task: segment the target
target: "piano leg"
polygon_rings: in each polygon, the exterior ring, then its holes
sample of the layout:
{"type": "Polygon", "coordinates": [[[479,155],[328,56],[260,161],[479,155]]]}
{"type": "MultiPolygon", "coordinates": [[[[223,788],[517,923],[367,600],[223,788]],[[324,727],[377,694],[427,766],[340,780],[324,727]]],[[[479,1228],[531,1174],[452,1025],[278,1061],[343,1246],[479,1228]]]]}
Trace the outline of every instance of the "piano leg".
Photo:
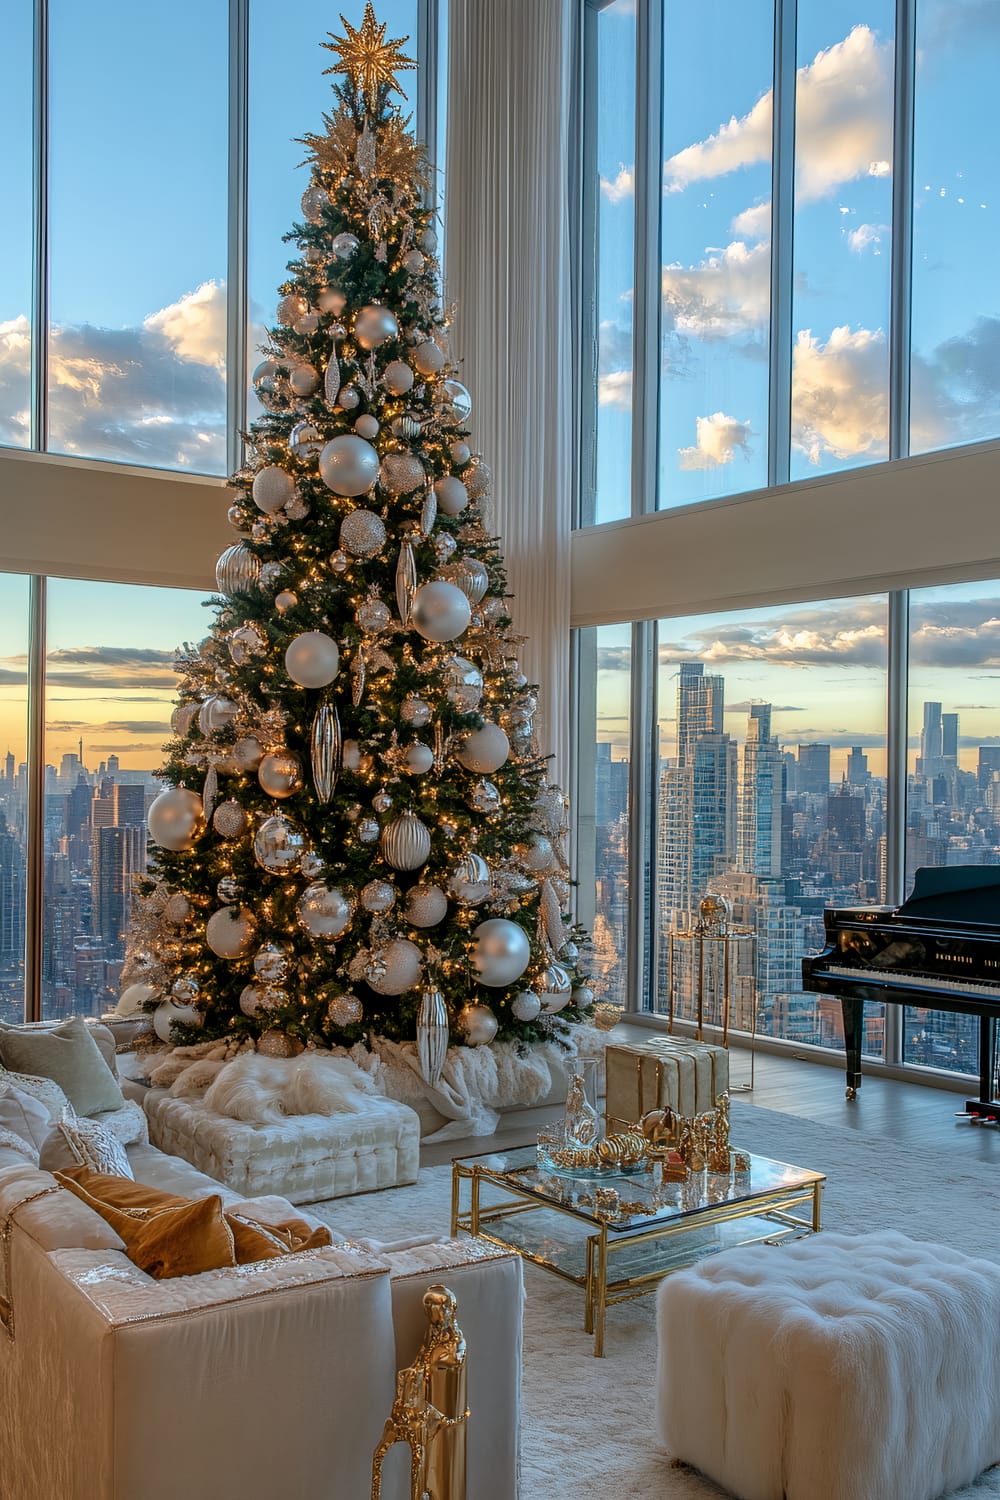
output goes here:
{"type": "Polygon", "coordinates": [[[847,1088],[846,1095],[848,1100],[854,1099],[861,1084],[861,1055],[864,1027],[864,1003],[862,999],[851,996],[841,996],[845,1043],[847,1088]]]}
{"type": "Polygon", "coordinates": [[[979,1101],[967,1101],[966,1110],[973,1115],[985,1121],[995,1122],[998,1112],[998,1106],[994,1099],[994,1086],[996,1067],[996,1020],[992,1017],[980,1016],[979,1070],[980,1076],[979,1101]]]}

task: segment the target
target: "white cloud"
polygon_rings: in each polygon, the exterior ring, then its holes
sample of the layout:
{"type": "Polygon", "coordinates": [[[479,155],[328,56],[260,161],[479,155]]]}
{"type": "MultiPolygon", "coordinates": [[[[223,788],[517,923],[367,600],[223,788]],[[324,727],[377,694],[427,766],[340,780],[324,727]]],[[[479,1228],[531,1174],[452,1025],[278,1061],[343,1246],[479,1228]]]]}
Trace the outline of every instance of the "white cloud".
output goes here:
{"type": "Polygon", "coordinates": [[[887,160],[878,160],[870,163],[868,171],[868,176],[879,178],[887,177],[891,175],[891,163],[887,160]]]}
{"type": "MultiPolygon", "coordinates": [[[[880,41],[869,26],[856,26],[843,41],[818,52],[812,62],[798,69],[796,89],[796,195],[800,202],[824,198],[840,184],[868,175],[884,176],[891,155],[892,61],[890,44],[880,41]]],[[[664,191],[679,192],[695,181],[711,179],[770,160],[772,99],[768,90],[742,118],[734,116],[714,134],[683,149],[664,164],[664,191]]]]}
{"type": "Polygon", "coordinates": [[[881,254],[882,236],[889,232],[889,226],[868,223],[864,223],[847,233],[848,245],[852,252],[859,254],[871,248],[875,255],[881,254]]]}
{"type": "Polygon", "coordinates": [[[725,248],[712,254],[698,266],[686,267],[676,264],[663,267],[661,278],[664,306],[678,334],[709,340],[727,338],[743,333],[757,332],[766,325],[769,313],[770,252],[767,243],[751,246],[740,240],[735,240],[725,248]]]}
{"type": "Polygon", "coordinates": [[[733,234],[741,238],[755,240],[766,240],[770,238],[771,224],[771,201],[767,200],[745,209],[732,220],[730,227],[733,234]]]}
{"type": "Polygon", "coordinates": [[[600,190],[607,200],[613,204],[617,204],[627,198],[634,196],[635,187],[634,174],[634,168],[621,164],[615,179],[610,179],[600,176],[600,190]]]}
{"type": "MultiPolygon", "coordinates": [[[[225,464],[225,386],[223,368],[225,341],[225,287],[211,281],[147,318],[141,327],[110,329],[84,325],[57,325],[52,328],[49,357],[49,414],[54,449],[68,453],[167,467],[186,467],[218,473],[225,464]]],[[[28,413],[24,406],[30,371],[30,344],[27,318],[21,317],[0,324],[0,441],[22,447],[28,438],[28,413]]]]}
{"type": "Polygon", "coordinates": [[[887,455],[888,405],[887,350],[883,331],[842,327],[835,328],[824,344],[808,330],[799,331],[793,351],[792,443],[816,465],[826,453],[841,460],[864,453],[879,458],[887,455]]]}
{"type": "Polygon", "coordinates": [[[161,336],[180,358],[220,369],[224,369],[226,344],[226,294],[224,285],[210,280],[144,320],[144,329],[161,336]]]}
{"type": "Polygon", "coordinates": [[[696,445],[679,449],[679,466],[682,471],[713,469],[732,462],[738,449],[747,457],[751,430],[749,422],[742,422],[719,411],[710,416],[697,418],[697,430],[696,445]]]}
{"type": "Polygon", "coordinates": [[[601,406],[628,411],[632,405],[632,370],[617,370],[598,377],[598,399],[601,406]]]}

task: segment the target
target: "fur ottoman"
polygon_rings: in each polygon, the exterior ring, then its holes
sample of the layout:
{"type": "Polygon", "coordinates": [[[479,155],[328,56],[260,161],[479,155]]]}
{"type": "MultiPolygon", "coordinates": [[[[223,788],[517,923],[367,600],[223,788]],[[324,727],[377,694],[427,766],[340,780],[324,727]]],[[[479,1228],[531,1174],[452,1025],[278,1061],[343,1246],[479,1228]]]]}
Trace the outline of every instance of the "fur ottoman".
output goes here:
{"type": "Polygon", "coordinates": [[[936,1244],[913,1241],[894,1231],[860,1237],[828,1233],[777,1247],[758,1245],[728,1252],[666,1279],[658,1294],[658,1407],[661,1437],[670,1451],[744,1500],[931,1500],[969,1482],[1000,1458],[1000,1360],[995,1353],[1000,1316],[1000,1267],[936,1244]]]}

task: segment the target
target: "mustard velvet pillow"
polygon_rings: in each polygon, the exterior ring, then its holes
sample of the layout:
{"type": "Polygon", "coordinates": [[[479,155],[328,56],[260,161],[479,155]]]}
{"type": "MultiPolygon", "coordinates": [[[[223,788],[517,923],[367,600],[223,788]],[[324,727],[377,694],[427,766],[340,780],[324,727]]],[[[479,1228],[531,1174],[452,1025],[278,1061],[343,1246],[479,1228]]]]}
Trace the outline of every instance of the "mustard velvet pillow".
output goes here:
{"type": "MultiPolygon", "coordinates": [[[[293,1218],[276,1225],[266,1225],[235,1210],[222,1210],[222,1217],[232,1239],[235,1259],[223,1263],[240,1265],[333,1244],[331,1233],[324,1225],[314,1229],[302,1219],[293,1218]]],[[[66,1187],[76,1191],[99,1212],[98,1202],[127,1214],[138,1212],[149,1214],[192,1207],[193,1200],[150,1188],[131,1179],[105,1175],[79,1168],[70,1172],[56,1174],[66,1187]]]]}
{"type": "MultiPolygon", "coordinates": [[[[123,1241],[128,1258],[147,1274],[156,1279],[195,1275],[236,1265],[234,1237],[223,1215],[221,1195],[166,1206],[121,1208],[88,1191],[69,1174],[55,1173],[57,1180],[80,1198],[113,1228],[123,1241]]],[[[122,1181],[102,1174],[92,1174],[102,1184],[122,1181]]]]}

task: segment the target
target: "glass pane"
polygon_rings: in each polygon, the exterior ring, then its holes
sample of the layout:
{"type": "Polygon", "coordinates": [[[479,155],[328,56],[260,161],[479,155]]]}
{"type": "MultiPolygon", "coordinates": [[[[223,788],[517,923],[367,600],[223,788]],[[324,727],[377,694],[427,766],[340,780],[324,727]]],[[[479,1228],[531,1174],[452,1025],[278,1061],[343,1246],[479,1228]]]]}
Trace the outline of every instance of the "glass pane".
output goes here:
{"type": "Polygon", "coordinates": [[[178,682],[173,655],[182,642],[200,639],[210,623],[199,594],[177,590],[50,580],[48,588],[46,695],[45,856],[42,1003],[45,1018],[101,1013],[116,1001],[133,878],[144,871],[146,851],[145,812],[159,788],[156,779],[178,682]]]}
{"type": "Polygon", "coordinates": [[[24,1019],[25,912],[28,793],[27,786],[27,675],[29,609],[29,580],[21,575],[0,575],[0,767],[0,1021],[18,1021],[24,1019]]]}
{"type": "Polygon", "coordinates": [[[593,122],[596,218],[594,256],[595,308],[597,355],[597,391],[590,475],[586,487],[582,525],[626,518],[631,512],[632,376],[633,351],[632,324],[634,255],[636,18],[634,0],[615,0],[593,18],[596,37],[596,73],[590,105],[596,116],[593,122]]]}
{"type": "Polygon", "coordinates": [[[791,479],[856,466],[888,457],[888,397],[894,2],[890,0],[799,0],[796,107],[791,479]]]}
{"type": "MultiPolygon", "coordinates": [[[[293,27],[283,9],[261,0],[250,0],[248,258],[249,296],[248,371],[261,362],[261,353],[293,248],[282,241],[294,222],[302,222],[300,200],[310,178],[300,137],[323,129],[323,114],[335,108],[331,78],[322,75],[337,59],[320,45],[328,41],[330,32],[341,35],[340,15],[356,28],[362,23],[366,0],[346,0],[332,8],[315,0],[305,0],[295,8],[293,27]],[[294,88],[285,87],[284,80],[294,78],[294,88]]],[[[378,23],[387,25],[387,38],[409,37],[405,55],[416,58],[418,0],[381,0],[377,7],[378,23]]],[[[416,74],[408,70],[398,76],[413,111],[416,104],[416,74]]],[[[248,395],[248,421],[254,421],[262,412],[251,388],[248,395]]]]}
{"type": "Polygon", "coordinates": [[[773,0],[707,0],[699,6],[666,0],[664,11],[662,261],[662,319],[659,504],[662,508],[749,490],[767,484],[767,421],[773,29],[773,0]]]}
{"type": "MultiPolygon", "coordinates": [[[[1000,864],[1000,682],[994,669],[1000,617],[1000,585],[1000,581],[912,591],[911,598],[911,633],[909,690],[909,771],[907,791],[906,889],[909,894],[917,868],[1000,864]]],[[[903,1060],[968,1073],[978,1071],[978,1018],[907,1007],[903,1031],[903,1060]]]]}
{"type": "Polygon", "coordinates": [[[0,160],[0,201],[4,206],[5,233],[0,234],[0,444],[25,448],[30,442],[30,354],[32,291],[32,114],[33,6],[30,0],[15,0],[4,7],[2,22],[4,66],[4,84],[0,94],[0,138],[4,142],[0,160]]]}
{"type": "MultiPolygon", "coordinates": [[[[706,894],[728,902],[730,1023],[749,1031],[756,1010],[759,1033],[833,1047],[844,1040],[839,1003],[801,989],[801,958],[824,947],[823,907],[860,905],[880,900],[879,849],[884,830],[885,778],[886,601],[882,596],[756,610],[733,615],[666,620],[658,626],[658,715],[659,753],[656,846],[657,920],[655,1010],[694,1018],[700,989],[705,1021],[723,1020],[727,947],[717,936],[701,943],[695,929],[706,894]]],[[[867,1051],[879,1056],[883,1049],[882,1007],[869,1007],[867,1051]]]]}
{"type": "Polygon", "coordinates": [[[593,935],[593,970],[599,999],[624,1006],[627,1000],[629,759],[630,751],[631,629],[627,624],[578,630],[579,690],[580,714],[578,738],[577,840],[579,888],[577,894],[579,918],[593,935]]]}
{"type": "Polygon", "coordinates": [[[1000,221],[1000,167],[995,144],[996,80],[1000,64],[1000,29],[996,4],[957,4],[952,0],[921,0],[916,7],[917,72],[915,94],[911,436],[911,452],[994,438],[1000,431],[1000,310],[996,297],[995,249],[1000,221]]]}
{"type": "Polygon", "coordinates": [[[97,7],[51,0],[51,107],[50,225],[51,241],[50,419],[49,446],[55,452],[215,474],[225,467],[225,345],[228,188],[228,7],[180,0],[169,6],[136,5],[130,0],[109,0],[97,7]]]}

